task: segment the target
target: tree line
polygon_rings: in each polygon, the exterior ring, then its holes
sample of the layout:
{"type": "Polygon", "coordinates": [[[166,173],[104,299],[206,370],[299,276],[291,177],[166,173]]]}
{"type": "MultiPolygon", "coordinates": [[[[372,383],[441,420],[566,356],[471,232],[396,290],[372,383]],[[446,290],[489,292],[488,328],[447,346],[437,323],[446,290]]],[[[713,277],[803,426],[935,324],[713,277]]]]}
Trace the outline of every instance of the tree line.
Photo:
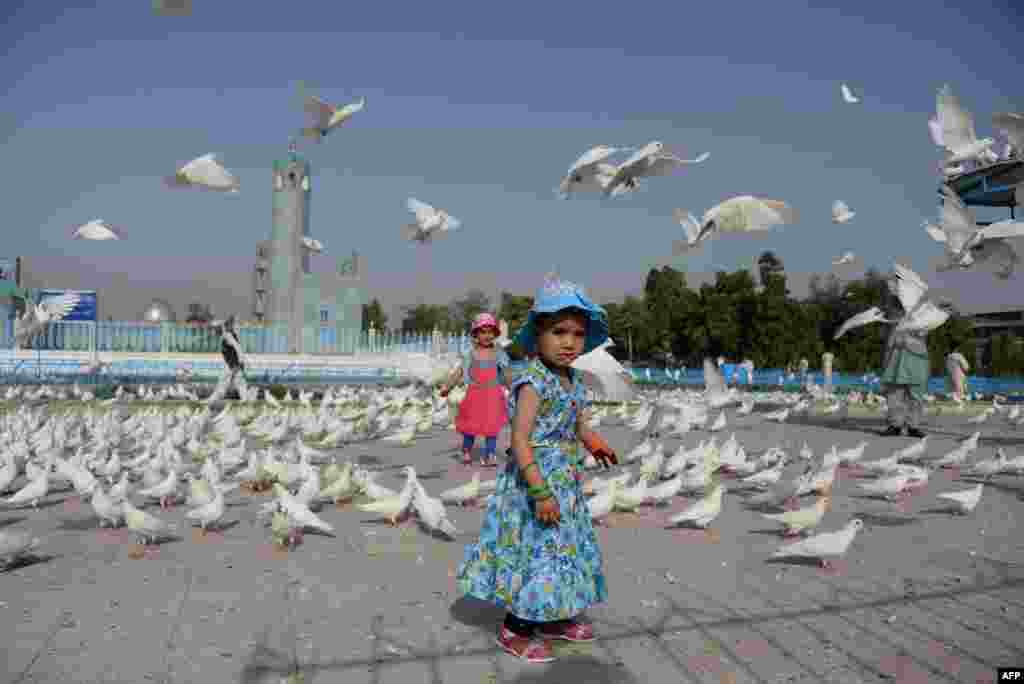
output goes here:
{"type": "MultiPolygon", "coordinates": [[[[834,274],[813,276],[806,299],[791,297],[781,259],[768,250],[757,261],[759,285],[750,271],[718,272],[714,282],[690,288],[684,272],[668,266],[648,271],[641,295],[601,304],[607,311],[615,347],[609,351],[620,360],[630,360],[637,365],[699,367],[704,357],[752,360],[758,368],[786,368],[807,357],[813,369],[819,366],[822,353],[829,351],[835,355],[834,369],[845,372],[880,372],[888,325],[875,324],[852,330],[836,341],[832,337],[846,319],[874,305],[882,309],[891,320],[902,313],[883,273],[871,268],[861,278],[841,281],[834,274]]],[[[466,333],[475,314],[495,309],[486,293],[474,289],[446,305],[421,303],[403,307],[400,330],[410,332],[440,331],[452,334],[466,333]]],[[[928,336],[932,374],[944,374],[946,354],[958,349],[974,367],[974,331],[970,320],[945,302],[951,315],[948,322],[928,336]]],[[[995,336],[986,351],[982,369],[972,368],[972,372],[1000,376],[1024,376],[1024,351],[1020,338],[1005,334],[995,336]]],[[[503,292],[496,308],[498,317],[507,321],[512,334],[523,324],[534,298],[503,292]]],[[[375,298],[363,307],[363,329],[387,330],[388,318],[375,298]]]]}

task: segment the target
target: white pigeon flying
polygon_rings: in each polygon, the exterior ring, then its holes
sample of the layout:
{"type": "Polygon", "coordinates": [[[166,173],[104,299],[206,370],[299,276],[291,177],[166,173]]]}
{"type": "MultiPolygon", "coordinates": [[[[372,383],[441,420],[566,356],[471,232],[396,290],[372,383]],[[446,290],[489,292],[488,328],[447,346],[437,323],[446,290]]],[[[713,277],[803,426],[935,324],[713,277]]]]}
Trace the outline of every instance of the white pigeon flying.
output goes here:
{"type": "Polygon", "coordinates": [[[701,224],[692,213],[677,208],[673,210],[673,217],[683,230],[684,240],[673,242],[673,254],[678,256],[691,250],[704,240],[711,236],[711,232],[701,232],[701,224]]]}
{"type": "Polygon", "coordinates": [[[836,200],[832,206],[832,222],[838,224],[844,224],[852,220],[856,213],[850,209],[851,208],[841,200],[836,200]]]}
{"type": "Polygon", "coordinates": [[[216,154],[210,153],[194,159],[181,167],[174,176],[165,179],[165,183],[171,188],[188,187],[194,187],[221,192],[240,193],[240,184],[237,178],[226,169],[221,160],[216,154]]]}
{"type": "Polygon", "coordinates": [[[854,95],[851,89],[844,82],[840,86],[841,94],[845,103],[852,104],[860,103],[860,99],[854,95]]]}
{"type": "Polygon", "coordinates": [[[358,101],[342,106],[331,105],[314,96],[308,96],[305,101],[304,106],[305,110],[312,118],[312,125],[302,130],[302,135],[315,139],[319,144],[331,132],[340,128],[355,114],[366,108],[366,97],[361,97],[358,101]]]}
{"type": "Polygon", "coordinates": [[[929,288],[920,276],[912,270],[898,263],[894,263],[894,289],[904,311],[904,315],[897,323],[896,330],[924,331],[935,330],[948,320],[949,313],[941,309],[934,303],[924,298],[929,288]]]}
{"type": "Polygon", "coordinates": [[[983,226],[978,224],[974,212],[967,207],[957,193],[948,184],[942,186],[943,200],[941,222],[939,226],[925,223],[925,229],[931,238],[943,244],[947,254],[947,264],[939,270],[957,268],[966,269],[980,261],[998,259],[1000,250],[998,245],[1003,245],[1003,251],[1008,250],[1012,255],[1009,260],[1012,268],[1016,261],[1016,254],[1010,245],[1005,243],[1005,239],[1024,237],[1024,222],[1002,221],[983,226]],[[994,244],[985,245],[986,241],[994,244]]]}
{"type": "Polygon", "coordinates": [[[458,219],[445,212],[410,196],[407,200],[407,209],[415,215],[416,223],[403,225],[403,237],[407,240],[424,244],[429,244],[436,238],[459,228],[462,224],[458,219]]]}
{"type": "Polygon", "coordinates": [[[832,266],[837,266],[849,264],[854,262],[856,258],[855,252],[849,251],[845,251],[839,258],[832,261],[832,266]]]}
{"type": "Polygon", "coordinates": [[[942,129],[942,141],[947,150],[946,165],[964,161],[972,161],[983,163],[989,149],[995,142],[993,138],[977,139],[972,116],[963,106],[947,84],[938,91],[936,103],[937,118],[942,129]]]}
{"type": "Polygon", "coordinates": [[[568,199],[572,192],[595,190],[603,191],[605,186],[615,174],[616,165],[606,162],[610,157],[629,148],[622,148],[605,145],[599,145],[592,148],[579,157],[569,169],[566,175],[559,184],[558,195],[564,199],[568,199]]]}
{"type": "MultiPolygon", "coordinates": [[[[779,225],[797,223],[798,213],[783,201],[746,196],[737,196],[726,200],[706,211],[703,217],[700,230],[691,243],[696,244],[709,237],[711,232],[745,233],[765,231],[779,225]]],[[[677,217],[682,215],[683,210],[677,210],[677,217]]]]}
{"type": "Polygon", "coordinates": [[[308,236],[302,236],[302,245],[304,249],[310,252],[318,254],[324,252],[324,245],[320,240],[312,238],[308,236]]]}
{"type": "Polygon", "coordinates": [[[42,332],[49,323],[60,321],[70,313],[79,304],[81,297],[79,293],[67,293],[62,295],[44,298],[39,304],[26,306],[26,311],[22,318],[18,320],[15,336],[16,345],[23,346],[36,335],[42,332]]]}
{"type": "Polygon", "coordinates": [[[602,345],[574,360],[571,367],[581,372],[581,379],[585,385],[608,401],[627,401],[632,399],[635,395],[632,375],[606,350],[615,344],[610,338],[602,345]]]}
{"type": "Polygon", "coordinates": [[[855,328],[879,322],[886,323],[892,322],[887,320],[879,307],[872,307],[867,310],[858,314],[843,322],[835,334],[833,339],[837,340],[851,330],[855,328]]]}
{"type": "Polygon", "coordinates": [[[659,141],[652,141],[636,152],[624,162],[616,167],[614,174],[605,185],[604,192],[606,197],[611,196],[621,184],[635,183],[638,178],[656,176],[666,176],[685,166],[702,163],[708,159],[711,154],[705,153],[692,160],[683,159],[667,152],[663,143],[659,141]]]}
{"type": "Polygon", "coordinates": [[[72,236],[73,239],[81,239],[95,241],[118,240],[123,239],[124,235],[123,229],[114,226],[100,219],[94,219],[85,224],[80,226],[73,231],[72,236]]]}

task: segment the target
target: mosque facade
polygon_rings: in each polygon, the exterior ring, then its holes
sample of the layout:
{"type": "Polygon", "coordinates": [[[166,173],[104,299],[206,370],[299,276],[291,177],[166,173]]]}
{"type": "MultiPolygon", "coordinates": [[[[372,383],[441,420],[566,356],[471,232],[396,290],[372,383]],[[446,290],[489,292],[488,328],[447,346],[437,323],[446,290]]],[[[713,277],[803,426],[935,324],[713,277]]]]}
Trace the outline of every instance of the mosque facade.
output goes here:
{"type": "Polygon", "coordinates": [[[274,161],[272,172],[272,221],[270,238],[257,244],[257,258],[253,276],[253,317],[255,321],[278,327],[288,338],[288,351],[295,353],[315,353],[323,351],[321,340],[334,340],[333,350],[343,351],[342,340],[354,341],[361,332],[362,306],[365,302],[364,265],[361,256],[354,251],[349,258],[338,258],[332,272],[314,273],[311,268],[312,255],[303,245],[303,237],[311,237],[310,212],[312,188],[311,167],[291,146],[287,158],[274,161]],[[333,334],[323,334],[325,328],[333,328],[333,334]]]}

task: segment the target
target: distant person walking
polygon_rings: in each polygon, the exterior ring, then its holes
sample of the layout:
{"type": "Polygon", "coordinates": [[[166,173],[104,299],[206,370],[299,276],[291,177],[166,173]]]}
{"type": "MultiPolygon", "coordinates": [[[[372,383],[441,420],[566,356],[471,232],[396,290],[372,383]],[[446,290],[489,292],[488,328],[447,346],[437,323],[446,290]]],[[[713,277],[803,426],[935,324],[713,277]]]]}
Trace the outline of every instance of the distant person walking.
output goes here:
{"type": "Polygon", "coordinates": [[[751,359],[746,359],[739,365],[742,372],[742,376],[745,380],[745,383],[750,387],[753,383],[754,363],[751,359]]]}
{"type": "Polygon", "coordinates": [[[835,356],[832,352],[826,351],[822,356],[822,369],[824,380],[825,391],[831,393],[833,390],[833,365],[835,356]]]}
{"type": "Polygon", "coordinates": [[[247,387],[244,374],[245,370],[245,358],[235,326],[235,318],[232,314],[224,323],[222,327],[222,336],[221,353],[227,367],[227,371],[213,393],[208,400],[209,402],[218,401],[224,398],[231,387],[236,387],[240,398],[244,399],[247,393],[247,387]]]}
{"type": "Polygon", "coordinates": [[[956,399],[963,399],[966,393],[966,374],[970,369],[969,365],[966,359],[957,349],[946,356],[946,367],[948,375],[947,382],[947,387],[952,391],[953,395],[956,399]]]}

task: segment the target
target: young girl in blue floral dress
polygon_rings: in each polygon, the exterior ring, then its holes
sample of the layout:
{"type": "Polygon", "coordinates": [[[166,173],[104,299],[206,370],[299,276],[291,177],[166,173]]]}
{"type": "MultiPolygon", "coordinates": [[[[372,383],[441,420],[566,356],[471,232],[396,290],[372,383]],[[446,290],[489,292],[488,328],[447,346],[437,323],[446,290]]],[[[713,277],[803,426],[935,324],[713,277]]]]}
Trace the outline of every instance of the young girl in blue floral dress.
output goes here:
{"type": "Polygon", "coordinates": [[[570,365],[575,358],[598,347],[609,337],[605,311],[592,303],[579,286],[550,278],[538,292],[527,321],[515,338],[527,353],[535,356],[528,367],[513,380],[508,401],[512,424],[512,445],[507,462],[498,471],[495,493],[487,507],[478,542],[468,547],[457,573],[460,590],[466,595],[502,606],[508,610],[496,642],[505,651],[536,664],[554,660],[550,640],[593,641],[593,626],[578,620],[585,608],[608,599],[601,556],[581,482],[582,459],[577,448],[580,440],[605,468],[618,462],[615,453],[599,435],[587,427],[585,387],[570,365]]]}

